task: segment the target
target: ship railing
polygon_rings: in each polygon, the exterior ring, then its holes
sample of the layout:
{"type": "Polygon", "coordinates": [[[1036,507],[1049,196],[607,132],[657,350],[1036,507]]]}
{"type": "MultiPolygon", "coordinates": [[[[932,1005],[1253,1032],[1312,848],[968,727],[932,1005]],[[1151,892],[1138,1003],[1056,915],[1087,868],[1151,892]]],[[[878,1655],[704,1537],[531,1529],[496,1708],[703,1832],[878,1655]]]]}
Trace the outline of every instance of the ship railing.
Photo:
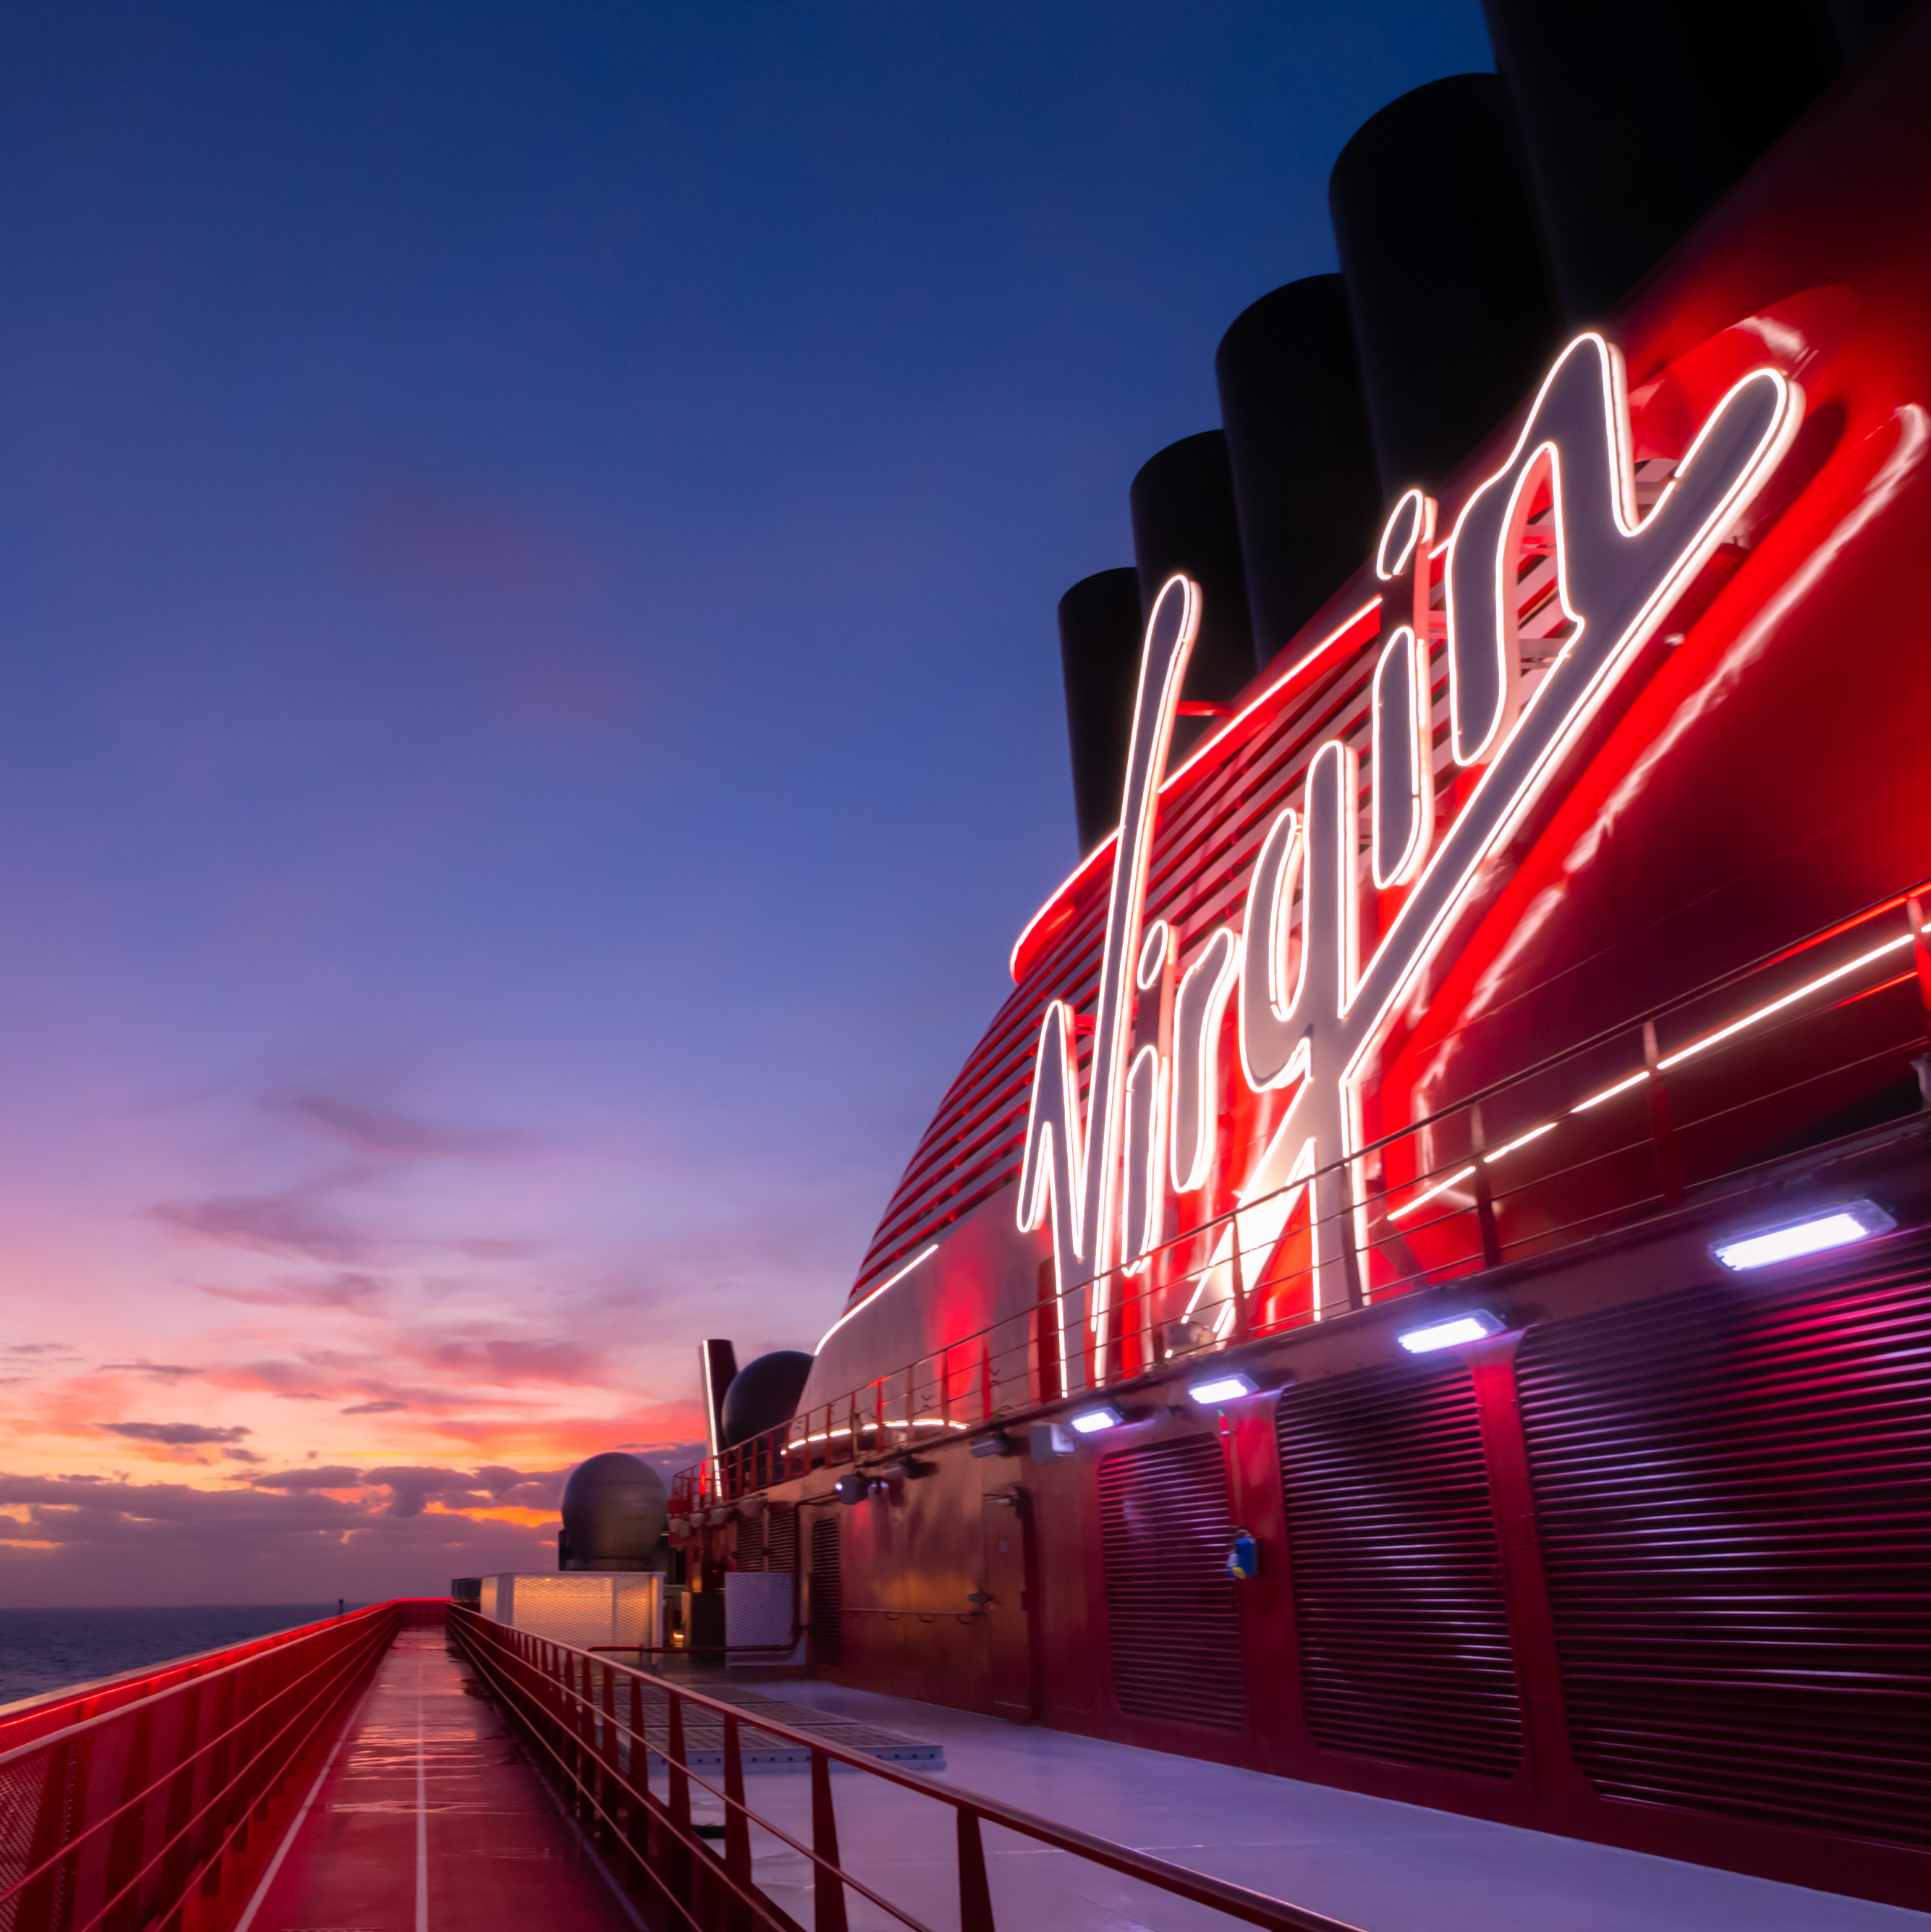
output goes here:
{"type": "Polygon", "coordinates": [[[931,1932],[931,1923],[857,1874],[841,1852],[832,1768],[863,1774],[869,1786],[847,1786],[849,1798],[869,1806],[883,1786],[910,1793],[949,1814],[954,1870],[937,1901],[940,1924],[966,1932],[997,1932],[985,1828],[1000,1829],[1123,1877],[1222,1919],[1282,1932],[1351,1932],[1342,1922],[915,1773],[904,1765],[883,1762],[647,1671],[485,1619],[467,1606],[451,1606],[450,1634],[581,1828],[633,1898],[649,1932],[803,1932],[799,1922],[756,1882],[757,1852],[793,1853],[808,1871],[812,1932],[847,1932],[854,1898],[864,1920],[931,1932]],[[757,1810],[746,1796],[746,1732],[760,1754],[776,1744],[808,1759],[808,1823],[795,1804],[781,1822],[771,1796],[757,1810]]]}
{"type": "Polygon", "coordinates": [[[1746,1193],[1770,1171],[1922,1109],[1931,1069],[1931,956],[1924,932],[1931,884],[1926,881],[1367,1142],[1350,1160],[1360,1209],[1324,1222],[1312,1214],[1312,1186],[1293,1185],[1181,1228],[1132,1271],[1113,1270],[1082,1304],[1054,1290],[1045,1267],[1037,1304],[948,1341],[916,1360],[677,1474],[670,1498],[673,1520],[688,1525],[811,1469],[883,1456],[1054,1412],[1071,1383],[1082,1393],[1117,1390],[1191,1358],[1201,1361],[1342,1312],[1460,1282],[1558,1252],[1682,1205],[1714,1206],[1746,1193]],[[1345,1263],[1345,1294],[1316,1307],[1316,1246],[1345,1263]],[[1069,1348],[1084,1357],[1069,1377],[1060,1358],[1069,1348]]]}
{"type": "Polygon", "coordinates": [[[391,1601],[152,1670],[129,1674],[0,1713],[0,1932],[187,1932],[232,1924],[256,1860],[275,1834],[262,1829],[289,1802],[291,1780],[331,1740],[400,1628],[442,1619],[439,1600],[391,1601]]]}

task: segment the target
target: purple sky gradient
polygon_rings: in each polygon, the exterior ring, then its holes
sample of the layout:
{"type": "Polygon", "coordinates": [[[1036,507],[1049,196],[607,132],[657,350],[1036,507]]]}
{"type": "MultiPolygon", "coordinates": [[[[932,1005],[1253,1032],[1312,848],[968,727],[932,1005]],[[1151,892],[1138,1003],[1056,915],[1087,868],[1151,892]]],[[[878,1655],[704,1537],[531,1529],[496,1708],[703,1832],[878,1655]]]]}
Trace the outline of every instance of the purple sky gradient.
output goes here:
{"type": "Polygon", "coordinates": [[[1009,940],[1075,854],[1053,606],[1075,578],[1129,559],[1126,485],[1147,454],[1215,421],[1211,354],[1225,323],[1269,287],[1331,266],[1325,174],[1352,128],[1405,88],[1488,62],[1477,4],[591,6],[543,4],[17,7],[0,24],[0,1602],[57,1604],[365,1598],[555,1558],[543,1540],[562,1472],[583,1454],[632,1442],[670,1467],[693,1451],[698,1338],[808,1348],[837,1312],[874,1222],[941,1090],[1000,998],[1009,940]]]}

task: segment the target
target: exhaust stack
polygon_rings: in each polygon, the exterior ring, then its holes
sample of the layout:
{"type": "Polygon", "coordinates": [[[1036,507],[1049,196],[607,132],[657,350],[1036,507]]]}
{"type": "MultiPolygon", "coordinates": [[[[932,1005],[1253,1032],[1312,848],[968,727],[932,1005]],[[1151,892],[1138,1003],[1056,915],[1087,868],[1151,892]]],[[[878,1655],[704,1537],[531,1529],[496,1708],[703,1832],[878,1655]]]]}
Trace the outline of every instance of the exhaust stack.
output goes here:
{"type": "Polygon", "coordinates": [[[1339,275],[1307,277],[1273,290],[1242,311],[1224,334],[1214,359],[1255,646],[1261,662],[1267,662],[1361,563],[1379,526],[1382,502],[1348,294],[1339,275]]]}
{"type": "Polygon", "coordinates": [[[1472,73],[1434,81],[1400,97],[1367,121],[1343,148],[1330,177],[1329,199],[1339,256],[1352,311],[1384,502],[1415,484],[1435,489],[1529,392],[1560,341],[1561,327],[1505,88],[1496,75],[1472,73]]]}

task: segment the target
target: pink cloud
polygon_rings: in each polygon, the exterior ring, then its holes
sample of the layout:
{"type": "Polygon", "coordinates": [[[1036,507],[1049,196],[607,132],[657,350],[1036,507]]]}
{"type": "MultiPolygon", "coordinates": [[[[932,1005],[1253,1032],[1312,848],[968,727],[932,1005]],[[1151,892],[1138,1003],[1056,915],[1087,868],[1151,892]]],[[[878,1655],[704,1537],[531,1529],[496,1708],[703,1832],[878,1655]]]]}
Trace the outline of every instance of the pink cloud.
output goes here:
{"type": "Polygon", "coordinates": [[[235,1443],[253,1432],[245,1426],[214,1426],[187,1422],[160,1423],[130,1421],[99,1424],[104,1431],[133,1440],[172,1447],[210,1445],[235,1443]]]}
{"type": "MultiPolygon", "coordinates": [[[[466,1515],[443,1498],[470,1497],[499,1508],[504,1471],[371,1471],[368,1481],[395,1476],[403,1495],[437,1504],[434,1509],[397,1510],[398,1491],[381,1481],[385,1496],[329,1496],[316,1478],[358,1478],[354,1469],[301,1471],[214,1489],[78,1475],[34,1477],[0,1473],[0,1529],[38,1547],[0,1547],[0,1597],[20,1605],[206,1603],[214,1576],[226,1600],[289,1603],[444,1593],[452,1576],[555,1567],[554,1529],[466,1515]]],[[[562,1472],[512,1472],[531,1496],[553,1496],[562,1472]]]]}
{"type": "Polygon", "coordinates": [[[368,1312],[368,1305],[382,1292],[384,1284],[379,1278],[367,1273],[346,1271],[317,1280],[289,1279],[274,1287],[240,1288],[209,1283],[199,1283],[201,1293],[252,1306],[337,1307],[368,1312]]]}
{"type": "Polygon", "coordinates": [[[217,1243],[264,1252],[352,1266],[370,1256],[376,1244],[368,1236],[316,1208],[316,1187],[301,1187],[274,1194],[217,1197],[200,1200],[156,1203],[149,1210],[155,1220],[217,1243]]]}
{"type": "Polygon", "coordinates": [[[538,1144],[537,1137],[520,1130],[454,1126],[318,1094],[303,1094],[272,1102],[277,1109],[330,1140],[362,1154],[402,1158],[493,1159],[525,1152],[538,1144]]]}

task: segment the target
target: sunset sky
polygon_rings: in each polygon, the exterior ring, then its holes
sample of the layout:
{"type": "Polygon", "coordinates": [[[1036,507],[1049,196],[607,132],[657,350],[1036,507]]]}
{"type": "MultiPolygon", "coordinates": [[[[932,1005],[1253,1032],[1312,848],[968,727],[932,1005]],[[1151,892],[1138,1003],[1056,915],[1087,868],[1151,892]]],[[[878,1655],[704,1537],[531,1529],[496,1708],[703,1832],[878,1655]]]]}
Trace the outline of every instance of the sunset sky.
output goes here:
{"type": "Polygon", "coordinates": [[[697,1340],[809,1348],[838,1310],[874,1221],[946,1083],[1000,998],[1010,939],[1075,854],[1053,607],[1075,579],[1129,559],[1126,483],[1154,449],[1216,422],[1211,355],[1225,323],[1270,286],[1333,266],[1324,180],[1347,134],[1399,92],[1489,62],[1477,0],[944,4],[47,4],[0,20],[0,1604],[290,1602],[445,1588],[451,1574],[553,1564],[556,1493],[573,1461],[620,1445],[674,1468],[695,1453],[697,1340]]]}

